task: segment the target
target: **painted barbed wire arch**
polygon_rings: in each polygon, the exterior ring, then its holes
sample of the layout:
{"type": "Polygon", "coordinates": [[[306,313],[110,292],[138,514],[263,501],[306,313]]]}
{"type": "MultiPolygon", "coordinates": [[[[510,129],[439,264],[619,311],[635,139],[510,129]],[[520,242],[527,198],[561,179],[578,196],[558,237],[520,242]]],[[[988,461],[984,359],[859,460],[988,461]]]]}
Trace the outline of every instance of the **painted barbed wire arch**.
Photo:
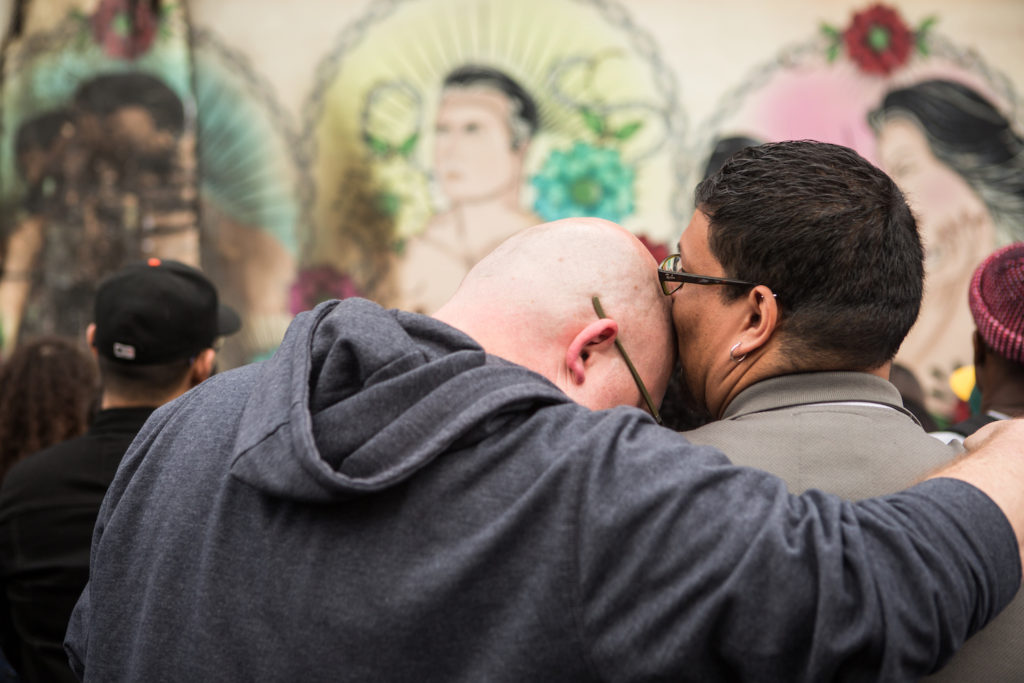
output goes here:
{"type": "Polygon", "coordinates": [[[595,70],[599,62],[607,57],[605,54],[594,56],[573,56],[559,61],[553,66],[548,79],[548,86],[554,99],[570,109],[589,110],[600,116],[605,116],[619,112],[640,110],[650,113],[663,124],[663,132],[645,148],[623,160],[629,165],[637,164],[661,151],[666,140],[672,139],[672,113],[667,107],[658,107],[642,101],[629,101],[606,104],[578,99],[569,95],[562,89],[561,80],[569,70],[582,65],[595,70]]]}
{"type": "MultiPolygon", "coordinates": [[[[333,85],[347,55],[362,42],[370,28],[392,15],[399,6],[413,2],[427,0],[378,0],[371,4],[366,13],[348,25],[341,31],[333,49],[319,63],[315,72],[314,84],[304,106],[300,133],[301,138],[296,148],[302,179],[300,190],[300,222],[312,234],[317,234],[316,207],[318,190],[313,172],[318,156],[317,128],[326,110],[326,94],[333,85]]],[[[632,48],[651,68],[657,91],[663,94],[669,116],[669,138],[680,140],[685,137],[688,119],[680,104],[679,89],[676,76],[661,56],[651,35],[637,25],[623,5],[613,0],[575,0],[576,3],[596,9],[607,22],[625,33],[632,48]]],[[[675,211],[676,203],[670,199],[669,212],[680,231],[689,217],[675,211]]]]}
{"type": "MultiPolygon", "coordinates": [[[[702,178],[703,166],[712,150],[713,144],[730,114],[739,109],[746,99],[766,85],[775,75],[784,70],[799,66],[804,59],[824,55],[830,45],[822,35],[804,42],[796,43],[783,48],[772,61],[764,63],[753,69],[743,81],[724,95],[712,113],[697,128],[690,145],[682,147],[676,157],[677,186],[693,188],[702,178]]],[[[975,49],[958,46],[945,36],[934,31],[928,35],[929,58],[943,58],[970,73],[977,75],[1003,99],[1009,108],[1006,115],[1021,128],[1020,104],[1014,85],[1006,75],[990,66],[975,49]]],[[[674,198],[676,215],[693,212],[692,193],[679,193],[674,198]]]]}
{"type": "Polygon", "coordinates": [[[332,50],[316,67],[313,88],[306,100],[295,150],[299,165],[300,179],[298,196],[300,209],[299,220],[305,231],[312,236],[317,234],[314,217],[317,198],[317,186],[312,172],[317,159],[317,129],[326,108],[326,93],[332,87],[345,56],[365,38],[369,28],[391,15],[396,7],[410,0],[375,0],[363,16],[346,26],[341,32],[332,50]]]}
{"type": "MultiPolygon", "coordinates": [[[[417,89],[411,84],[404,80],[388,80],[376,84],[368,92],[363,106],[360,112],[360,122],[359,126],[360,134],[365,143],[372,145],[372,134],[370,130],[371,112],[381,99],[391,92],[395,92],[407,97],[413,106],[415,123],[413,127],[416,137],[423,126],[423,112],[424,108],[423,99],[417,89]]],[[[431,175],[431,170],[424,167],[411,158],[410,163],[420,172],[426,175],[431,175]]],[[[415,143],[415,136],[411,141],[415,143]]]]}

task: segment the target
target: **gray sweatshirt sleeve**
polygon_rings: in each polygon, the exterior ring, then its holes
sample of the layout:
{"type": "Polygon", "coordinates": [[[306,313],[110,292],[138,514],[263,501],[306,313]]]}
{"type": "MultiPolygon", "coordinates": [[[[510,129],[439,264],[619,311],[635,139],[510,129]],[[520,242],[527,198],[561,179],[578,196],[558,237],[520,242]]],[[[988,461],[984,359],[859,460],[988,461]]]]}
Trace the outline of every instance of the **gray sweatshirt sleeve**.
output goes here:
{"type": "Polygon", "coordinates": [[[657,679],[666,675],[676,680],[820,681],[827,680],[913,681],[944,663],[966,639],[1008,603],[1020,585],[1021,570],[1015,537],[1008,521],[994,503],[974,486],[952,479],[931,480],[895,495],[853,503],[816,491],[792,497],[779,479],[754,469],[731,466],[719,453],[685,443],[673,454],[619,445],[591,453],[579,491],[579,624],[595,674],[605,680],[657,679]]]}

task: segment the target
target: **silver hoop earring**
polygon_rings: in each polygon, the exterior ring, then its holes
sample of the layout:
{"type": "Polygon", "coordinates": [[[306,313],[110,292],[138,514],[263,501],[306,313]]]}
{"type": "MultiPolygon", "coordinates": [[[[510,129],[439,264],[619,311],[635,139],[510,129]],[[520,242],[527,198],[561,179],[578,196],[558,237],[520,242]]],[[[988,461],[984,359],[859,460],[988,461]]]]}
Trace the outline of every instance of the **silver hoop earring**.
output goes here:
{"type": "Polygon", "coordinates": [[[740,346],[741,342],[737,342],[734,346],[730,348],[729,355],[731,360],[737,363],[741,362],[745,359],[747,355],[746,353],[739,357],[736,357],[734,354],[735,350],[740,346]]]}

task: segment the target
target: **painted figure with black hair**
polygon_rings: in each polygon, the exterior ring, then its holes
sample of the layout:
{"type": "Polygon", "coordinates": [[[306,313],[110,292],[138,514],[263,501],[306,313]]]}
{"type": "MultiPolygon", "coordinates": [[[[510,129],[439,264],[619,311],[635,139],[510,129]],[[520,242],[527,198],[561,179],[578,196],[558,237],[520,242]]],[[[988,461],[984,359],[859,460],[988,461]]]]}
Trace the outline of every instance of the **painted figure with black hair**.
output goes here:
{"type": "Polygon", "coordinates": [[[136,258],[158,256],[198,264],[199,248],[192,135],[183,101],[161,79],[142,73],[103,74],[80,84],[66,110],[45,113],[19,128],[19,169],[27,188],[23,205],[27,214],[7,239],[0,291],[0,313],[6,349],[12,348],[20,334],[55,334],[71,337],[80,334],[89,320],[89,312],[97,283],[102,277],[136,258]]]}
{"type": "Polygon", "coordinates": [[[524,165],[529,144],[539,125],[538,109],[534,100],[519,83],[506,74],[490,67],[467,65],[454,70],[444,80],[441,100],[435,121],[434,178],[448,206],[433,217],[422,233],[410,239],[406,245],[401,272],[402,306],[422,312],[432,312],[449,298],[472,265],[510,235],[540,221],[533,213],[521,206],[520,195],[524,177],[524,165]]]}
{"type": "Polygon", "coordinates": [[[63,193],[63,175],[61,171],[61,160],[75,131],[71,113],[62,109],[47,112],[26,121],[19,127],[15,136],[15,167],[23,185],[22,211],[4,233],[0,275],[0,354],[13,352],[20,331],[21,323],[36,274],[36,264],[44,243],[47,212],[63,193]]]}
{"type": "Polygon", "coordinates": [[[918,218],[926,252],[927,284],[920,320],[908,336],[899,359],[911,367],[926,385],[933,409],[945,409],[953,399],[948,386],[948,376],[957,366],[970,363],[972,355],[968,332],[973,324],[964,296],[974,269],[996,246],[1024,238],[1024,141],[1008,120],[985,96],[968,86],[948,80],[930,80],[889,92],[869,118],[877,136],[879,161],[905,193],[918,218]]]}
{"type": "Polygon", "coordinates": [[[693,442],[718,446],[737,463],[766,469],[782,477],[794,494],[818,488],[852,499],[884,494],[905,486],[953,458],[957,451],[927,435],[888,379],[892,360],[919,311],[924,275],[923,252],[913,216],[895,182],[852,150],[835,145],[805,141],[766,144],[742,149],[696,188],[694,216],[679,240],[679,254],[666,260],[660,273],[665,293],[671,295],[683,378],[695,404],[716,420],[686,434],[693,442]]]}

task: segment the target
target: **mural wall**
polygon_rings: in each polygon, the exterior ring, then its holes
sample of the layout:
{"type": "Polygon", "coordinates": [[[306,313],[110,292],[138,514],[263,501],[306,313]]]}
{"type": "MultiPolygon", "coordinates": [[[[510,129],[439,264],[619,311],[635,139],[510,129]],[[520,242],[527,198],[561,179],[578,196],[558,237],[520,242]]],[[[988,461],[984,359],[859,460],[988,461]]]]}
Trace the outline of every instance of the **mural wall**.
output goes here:
{"type": "Polygon", "coordinates": [[[0,259],[0,344],[8,351],[20,337],[42,332],[81,335],[98,279],[127,261],[155,254],[202,266],[246,320],[223,354],[229,366],[262,357],[275,347],[292,315],[328,297],[361,296],[428,313],[443,302],[475,260],[514,231],[540,221],[575,215],[599,216],[622,223],[664,256],[690,218],[692,185],[740,145],[809,137],[849,145],[888,171],[906,192],[918,215],[927,248],[927,294],[921,318],[899,354],[927,386],[934,410],[951,404],[946,375],[971,359],[966,284],[974,265],[998,244],[1024,238],[1024,196],[1018,86],[1024,79],[1024,4],[1012,0],[905,2],[715,2],[580,0],[379,0],[343,3],[315,0],[287,3],[228,0],[0,0],[0,259]]]}

